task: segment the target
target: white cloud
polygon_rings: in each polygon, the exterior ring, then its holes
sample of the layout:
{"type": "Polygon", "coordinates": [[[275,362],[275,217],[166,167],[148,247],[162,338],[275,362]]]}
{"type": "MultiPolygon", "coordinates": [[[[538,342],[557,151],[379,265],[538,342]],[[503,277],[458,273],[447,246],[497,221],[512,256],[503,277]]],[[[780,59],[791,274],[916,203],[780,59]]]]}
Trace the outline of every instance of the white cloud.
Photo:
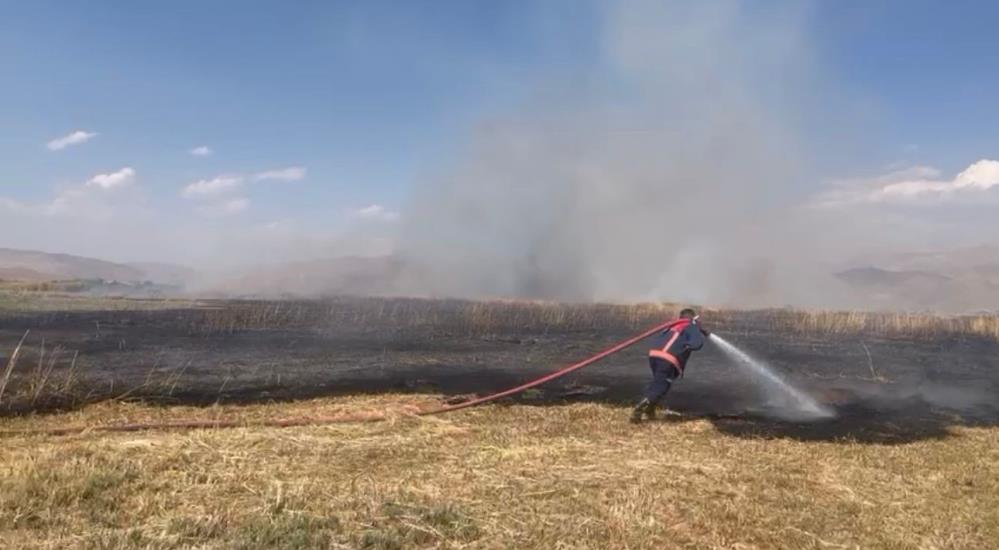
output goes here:
{"type": "Polygon", "coordinates": [[[360,219],[387,222],[396,222],[399,218],[399,214],[400,213],[388,210],[384,206],[377,204],[372,204],[372,205],[362,208],[356,210],[352,213],[353,217],[360,219]]]}
{"type": "Polygon", "coordinates": [[[953,183],[958,188],[966,188],[987,190],[999,185],[999,161],[993,160],[980,160],[970,166],[956,177],[953,183]]]}
{"type": "Polygon", "coordinates": [[[971,197],[999,186],[999,161],[984,159],[974,163],[951,179],[942,179],[940,171],[932,167],[918,166],[872,178],[833,182],[832,189],[819,195],[814,202],[818,206],[832,207],[868,203],[892,203],[937,202],[971,197]]]}
{"type": "Polygon", "coordinates": [[[94,132],[88,132],[80,130],[77,130],[65,136],[51,140],[46,145],[48,149],[54,151],[61,150],[69,146],[74,145],[81,144],[90,140],[97,136],[98,134],[94,132]]]}
{"type": "Polygon", "coordinates": [[[189,152],[190,155],[203,157],[212,155],[213,153],[212,149],[207,146],[200,146],[198,147],[192,148],[189,152]]]}
{"type": "Polygon", "coordinates": [[[287,168],[260,172],[254,175],[252,179],[259,181],[267,180],[286,181],[297,181],[305,178],[308,170],[304,167],[289,167],[287,168]]]}
{"type": "Polygon", "coordinates": [[[109,190],[118,187],[129,185],[134,182],[136,171],[130,167],[125,167],[115,172],[107,174],[97,174],[85,184],[88,187],[98,187],[105,190],[109,190]]]}
{"type": "Polygon", "coordinates": [[[184,198],[201,198],[212,197],[236,190],[249,180],[254,181],[265,181],[269,180],[280,181],[293,181],[302,179],[306,177],[306,167],[290,167],[282,169],[261,172],[250,175],[233,174],[221,175],[211,179],[198,180],[187,185],[182,189],[181,194],[184,198]]]}
{"type": "Polygon", "coordinates": [[[214,196],[234,190],[243,184],[243,177],[235,175],[225,175],[223,176],[218,176],[212,179],[196,181],[184,187],[181,194],[184,198],[209,197],[214,196]]]}
{"type": "Polygon", "coordinates": [[[12,212],[30,216],[71,218],[79,220],[108,220],[134,208],[136,195],[126,193],[120,193],[116,191],[130,186],[135,182],[137,173],[132,167],[125,167],[117,171],[95,175],[84,183],[60,187],[51,200],[33,203],[22,203],[15,200],[0,197],[0,207],[12,212]]]}

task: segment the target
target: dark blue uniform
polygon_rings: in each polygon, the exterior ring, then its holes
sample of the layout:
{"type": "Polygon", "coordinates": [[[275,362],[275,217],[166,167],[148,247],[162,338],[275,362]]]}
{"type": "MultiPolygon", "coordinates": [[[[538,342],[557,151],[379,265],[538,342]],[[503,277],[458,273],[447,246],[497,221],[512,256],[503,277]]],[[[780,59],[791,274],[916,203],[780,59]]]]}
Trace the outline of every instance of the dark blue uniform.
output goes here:
{"type": "Polygon", "coordinates": [[[688,319],[682,319],[671,328],[664,331],[655,337],[653,341],[653,348],[649,352],[649,363],[653,378],[646,390],[645,397],[653,405],[659,402],[668,392],[674,380],[681,376],[691,353],[702,348],[705,340],[703,332],[696,322],[688,319]]]}

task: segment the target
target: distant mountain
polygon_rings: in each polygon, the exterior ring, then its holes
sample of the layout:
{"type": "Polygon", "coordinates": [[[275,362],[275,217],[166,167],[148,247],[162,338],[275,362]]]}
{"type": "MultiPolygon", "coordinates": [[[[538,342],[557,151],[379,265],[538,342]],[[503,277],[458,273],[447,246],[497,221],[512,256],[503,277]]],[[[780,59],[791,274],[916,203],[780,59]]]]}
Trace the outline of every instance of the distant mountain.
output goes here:
{"type": "Polygon", "coordinates": [[[942,273],[947,273],[975,269],[981,266],[990,265],[999,265],[999,246],[991,245],[981,245],[969,247],[961,247],[943,250],[936,250],[900,253],[888,256],[879,262],[883,267],[896,270],[921,270],[942,273]]]}
{"type": "Polygon", "coordinates": [[[851,290],[853,301],[870,308],[885,309],[926,309],[949,312],[983,311],[999,309],[999,265],[992,264],[976,265],[965,264],[959,267],[953,267],[944,274],[936,271],[916,270],[893,270],[874,267],[857,268],[839,272],[834,275],[851,290]]]}
{"type": "MultiPolygon", "coordinates": [[[[56,280],[97,279],[109,282],[87,291],[115,293],[138,292],[142,293],[187,291],[205,295],[243,297],[310,297],[340,295],[363,295],[384,296],[436,288],[435,295],[448,295],[447,281],[440,281],[438,274],[400,256],[364,257],[346,257],[294,262],[264,267],[249,267],[238,272],[218,273],[212,276],[179,265],[151,262],[123,264],[72,255],[0,248],[0,280],[38,282],[56,280]]],[[[839,307],[890,310],[932,310],[944,312],[999,311],[999,249],[991,246],[936,252],[919,252],[865,259],[859,266],[831,273],[838,283],[822,290],[831,301],[826,307],[839,307]]],[[[749,286],[746,293],[766,291],[749,286]]],[[[745,280],[756,281],[751,272],[745,280]]]]}
{"type": "Polygon", "coordinates": [[[972,268],[969,272],[974,276],[981,279],[988,286],[995,288],[999,288],[999,263],[994,263],[992,264],[988,264],[978,265],[972,268]]]}
{"type": "Polygon", "coordinates": [[[18,281],[37,282],[50,281],[59,278],[51,274],[43,273],[32,269],[21,267],[0,267],[0,281],[18,281]]]}
{"type": "Polygon", "coordinates": [[[21,270],[20,273],[30,275],[35,279],[40,275],[50,279],[98,279],[131,282],[143,281],[145,276],[143,271],[126,265],[90,258],[65,254],[57,254],[35,251],[8,249],[0,248],[0,269],[13,270],[21,270]]]}
{"type": "Polygon", "coordinates": [[[33,281],[71,280],[76,279],[115,281],[126,283],[137,283],[150,282],[162,285],[183,286],[196,277],[195,271],[183,266],[153,262],[124,264],[91,258],[71,255],[28,250],[21,250],[0,248],[0,280],[33,281]]]}

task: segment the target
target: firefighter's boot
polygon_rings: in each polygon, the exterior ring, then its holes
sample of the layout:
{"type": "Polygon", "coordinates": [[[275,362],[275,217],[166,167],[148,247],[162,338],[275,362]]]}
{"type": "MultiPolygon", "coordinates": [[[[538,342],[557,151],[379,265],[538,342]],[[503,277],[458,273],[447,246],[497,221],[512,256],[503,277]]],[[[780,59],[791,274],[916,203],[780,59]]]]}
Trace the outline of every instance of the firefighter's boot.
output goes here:
{"type": "Polygon", "coordinates": [[[645,408],[643,412],[646,419],[652,421],[650,420],[655,420],[656,416],[657,403],[650,401],[645,408]]]}
{"type": "MultiPolygon", "coordinates": [[[[652,404],[648,399],[644,399],[638,403],[638,404],[633,411],[630,420],[633,423],[640,423],[644,414],[649,416],[652,404]]],[[[654,410],[650,413],[654,415],[654,410]]]]}

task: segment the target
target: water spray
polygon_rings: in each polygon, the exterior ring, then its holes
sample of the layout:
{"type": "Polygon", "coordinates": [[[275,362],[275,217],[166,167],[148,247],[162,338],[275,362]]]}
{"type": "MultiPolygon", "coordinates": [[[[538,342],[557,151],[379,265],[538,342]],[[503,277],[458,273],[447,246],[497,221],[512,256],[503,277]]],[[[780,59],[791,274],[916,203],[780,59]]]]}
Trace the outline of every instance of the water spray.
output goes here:
{"type": "Polygon", "coordinates": [[[749,370],[764,382],[777,408],[779,416],[792,420],[816,420],[829,419],[835,417],[835,413],[831,410],[800,390],[794,387],[784,380],[764,363],[756,359],[723,338],[713,333],[709,336],[725,354],[734,360],[739,365],[749,370]]]}

